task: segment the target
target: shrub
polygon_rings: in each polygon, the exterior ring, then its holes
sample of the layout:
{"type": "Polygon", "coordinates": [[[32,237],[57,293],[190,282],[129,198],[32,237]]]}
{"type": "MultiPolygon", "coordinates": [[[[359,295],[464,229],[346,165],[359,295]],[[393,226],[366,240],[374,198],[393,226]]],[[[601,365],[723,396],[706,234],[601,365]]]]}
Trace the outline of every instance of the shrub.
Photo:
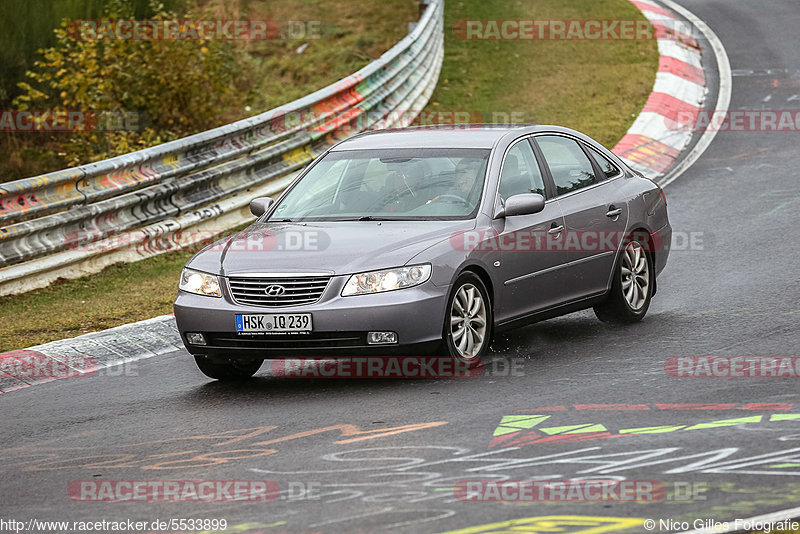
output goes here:
{"type": "MultiPolygon", "coordinates": [[[[87,111],[99,117],[127,117],[119,127],[106,132],[102,128],[57,135],[61,148],[60,156],[71,166],[107,158],[208,129],[223,122],[220,117],[232,107],[241,105],[236,83],[241,74],[241,53],[231,42],[194,40],[82,40],[76,37],[67,20],[63,20],[60,27],[54,30],[57,40],[56,46],[40,51],[41,57],[26,75],[31,81],[18,84],[23,92],[13,102],[19,110],[87,111]]],[[[133,8],[129,0],[111,0],[104,11],[107,19],[133,19],[133,8]]],[[[151,0],[152,19],[165,20],[178,18],[175,13],[165,10],[161,4],[151,0]]],[[[187,14],[186,19],[202,18],[187,14]]]]}

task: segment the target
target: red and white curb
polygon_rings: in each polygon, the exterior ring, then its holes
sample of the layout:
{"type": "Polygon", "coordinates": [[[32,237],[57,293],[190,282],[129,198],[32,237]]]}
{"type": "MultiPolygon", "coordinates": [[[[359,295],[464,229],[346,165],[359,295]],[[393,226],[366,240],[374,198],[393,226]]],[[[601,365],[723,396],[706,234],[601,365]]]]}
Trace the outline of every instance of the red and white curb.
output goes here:
{"type": "Polygon", "coordinates": [[[166,315],[72,338],[55,341],[21,350],[0,353],[0,394],[60,379],[95,376],[100,370],[184,349],[173,315],[166,315]]]}
{"type": "Polygon", "coordinates": [[[671,168],[681,152],[688,146],[692,138],[693,128],[705,100],[707,92],[699,44],[693,36],[680,29],[690,27],[671,11],[648,0],[630,0],[655,27],[659,54],[659,65],[653,89],[642,111],[626,134],[612,150],[633,168],[650,178],[655,179],[663,175],[671,168]]]}

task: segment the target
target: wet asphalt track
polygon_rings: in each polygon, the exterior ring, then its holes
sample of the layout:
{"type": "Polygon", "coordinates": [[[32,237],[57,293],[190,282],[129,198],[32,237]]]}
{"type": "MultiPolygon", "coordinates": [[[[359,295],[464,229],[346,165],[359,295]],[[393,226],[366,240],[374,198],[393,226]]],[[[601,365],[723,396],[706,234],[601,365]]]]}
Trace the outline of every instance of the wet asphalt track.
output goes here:
{"type": "MultiPolygon", "coordinates": [[[[647,318],[639,325],[613,329],[584,312],[542,323],[501,336],[494,345],[492,372],[516,360],[516,377],[493,372],[476,379],[398,380],[277,379],[263,371],[246,386],[207,382],[184,351],[135,363],[129,376],[63,380],[1,395],[0,518],[59,520],[225,518],[230,532],[441,532],[526,518],[533,533],[546,515],[570,533],[604,525],[610,531],[623,531],[629,519],[730,520],[797,506],[800,498],[800,420],[775,414],[800,414],[799,380],[789,378],[683,379],[666,376],[663,362],[672,356],[797,356],[800,343],[797,228],[800,221],[800,153],[797,133],[721,132],[700,160],[666,191],[674,230],[700,235],[702,249],[673,251],[647,318]],[[655,480],[667,488],[667,497],[656,502],[526,503],[460,502],[451,491],[457,481],[483,479],[579,478],[655,480]],[[71,501],[66,490],[71,480],[273,480],[283,491],[280,498],[268,503],[107,503],[71,501]],[[574,436],[599,438],[582,441],[536,441],[548,435],[537,429],[590,424],[574,436]],[[518,421],[519,432],[491,447],[494,432],[507,415],[532,416],[518,421]],[[673,430],[627,436],[619,430],[659,426],[673,430]],[[637,405],[586,409],[588,404],[637,405]],[[309,432],[337,425],[355,425],[317,433],[309,432]],[[713,404],[705,407],[667,406],[686,403],[713,404]],[[299,495],[310,488],[312,499],[299,495]]],[[[800,9],[794,1],[679,0],[709,24],[725,45],[734,71],[731,109],[800,109],[800,40],[797,33],[800,9]]]]}

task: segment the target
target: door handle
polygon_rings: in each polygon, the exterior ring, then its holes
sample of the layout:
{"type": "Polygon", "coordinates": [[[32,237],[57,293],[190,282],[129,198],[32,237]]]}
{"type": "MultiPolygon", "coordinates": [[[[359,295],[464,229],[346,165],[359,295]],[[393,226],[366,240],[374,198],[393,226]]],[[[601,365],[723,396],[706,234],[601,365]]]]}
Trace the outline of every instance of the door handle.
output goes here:
{"type": "Polygon", "coordinates": [[[548,234],[559,234],[564,230],[564,226],[562,225],[558,225],[560,226],[555,226],[551,227],[548,231],[548,234]]]}
{"type": "MultiPolygon", "coordinates": [[[[618,208],[614,209],[610,209],[606,214],[607,217],[611,217],[612,218],[617,217],[622,213],[622,209],[621,208],[618,208]]],[[[613,206],[610,207],[613,208],[613,206]]]]}

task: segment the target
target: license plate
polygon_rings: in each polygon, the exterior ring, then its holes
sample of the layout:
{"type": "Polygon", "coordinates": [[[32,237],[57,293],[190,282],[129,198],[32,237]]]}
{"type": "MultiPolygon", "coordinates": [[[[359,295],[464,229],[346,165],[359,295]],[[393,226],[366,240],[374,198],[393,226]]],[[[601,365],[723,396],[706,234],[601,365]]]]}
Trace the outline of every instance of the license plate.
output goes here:
{"type": "Polygon", "coordinates": [[[311,314],[236,314],[236,328],[237,332],[270,332],[275,333],[298,332],[308,332],[312,330],[312,321],[311,314]]]}

